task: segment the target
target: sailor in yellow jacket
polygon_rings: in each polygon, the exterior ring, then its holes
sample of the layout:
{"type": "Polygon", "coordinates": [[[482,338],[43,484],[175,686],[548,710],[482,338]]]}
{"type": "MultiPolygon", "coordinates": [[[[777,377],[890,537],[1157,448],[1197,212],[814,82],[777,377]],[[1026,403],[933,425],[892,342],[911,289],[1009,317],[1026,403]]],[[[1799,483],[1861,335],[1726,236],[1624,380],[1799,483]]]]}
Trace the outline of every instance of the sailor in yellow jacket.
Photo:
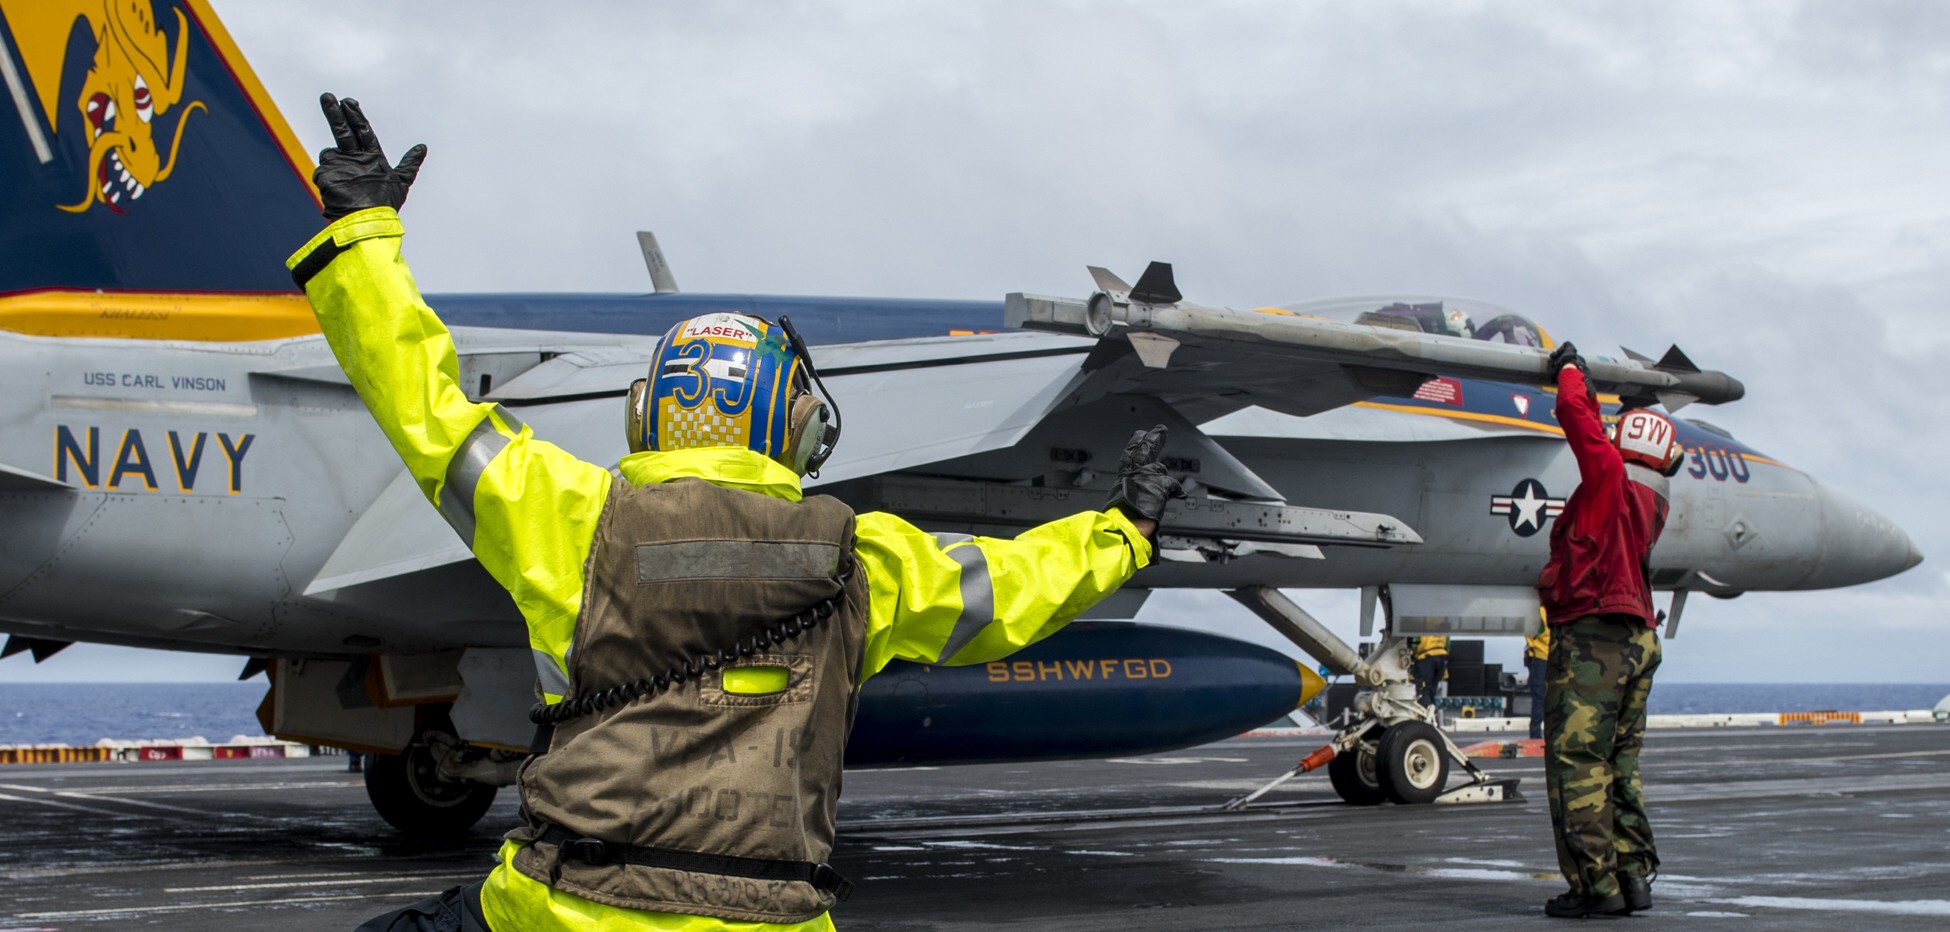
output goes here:
{"type": "Polygon", "coordinates": [[[1546,618],[1537,633],[1526,638],[1525,659],[1530,700],[1529,737],[1535,739],[1544,738],[1545,698],[1551,635],[1544,610],[1540,608],[1540,618],[1546,618]]]}
{"type": "Polygon", "coordinates": [[[1417,686],[1418,701],[1425,706],[1434,706],[1438,684],[1446,678],[1449,659],[1449,638],[1445,636],[1423,636],[1415,639],[1412,658],[1411,675],[1417,686]]]}
{"type": "Polygon", "coordinates": [[[547,751],[522,769],[523,825],[510,833],[487,880],[371,920],[361,930],[831,930],[827,909],[851,887],[828,865],[842,754],[860,684],[894,659],[962,665],[998,659],[1051,633],[1116,589],[1151,560],[1157,518],[1180,489],[1159,463],[1164,429],[1138,433],[1126,451],[1111,506],[1042,525],[1011,539],[929,534],[888,513],[856,514],[833,498],[803,495],[800,478],[830,455],[840,424],[797,337],[779,323],[741,315],[709,315],[678,324],[657,344],[649,377],[631,388],[628,419],[632,450],[611,472],[543,441],[506,406],[470,401],[459,386],[455,344],[420,294],[399,252],[403,229],[397,213],[426,150],[418,145],[391,166],[354,100],[321,99],[338,146],[323,153],[315,177],[330,224],[288,261],[342,367],[425,494],[511,595],[526,621],[545,705],[534,716],[552,728],[547,751]]]}

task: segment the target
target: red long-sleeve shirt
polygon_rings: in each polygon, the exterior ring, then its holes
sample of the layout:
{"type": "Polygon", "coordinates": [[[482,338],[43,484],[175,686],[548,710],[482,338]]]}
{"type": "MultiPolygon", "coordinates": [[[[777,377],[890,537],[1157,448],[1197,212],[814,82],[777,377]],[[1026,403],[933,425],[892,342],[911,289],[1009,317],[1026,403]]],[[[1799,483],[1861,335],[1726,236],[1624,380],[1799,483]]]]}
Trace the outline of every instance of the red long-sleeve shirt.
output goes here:
{"type": "Polygon", "coordinates": [[[1645,467],[1626,464],[1605,433],[1598,408],[1579,369],[1567,367],[1559,371],[1556,415],[1578,464],[1581,481],[1550,531],[1550,559],[1535,582],[1551,624],[1562,624],[1593,615],[1622,614],[1641,618],[1649,626],[1656,625],[1646,561],[1663,528],[1668,512],[1665,477],[1645,467]]]}

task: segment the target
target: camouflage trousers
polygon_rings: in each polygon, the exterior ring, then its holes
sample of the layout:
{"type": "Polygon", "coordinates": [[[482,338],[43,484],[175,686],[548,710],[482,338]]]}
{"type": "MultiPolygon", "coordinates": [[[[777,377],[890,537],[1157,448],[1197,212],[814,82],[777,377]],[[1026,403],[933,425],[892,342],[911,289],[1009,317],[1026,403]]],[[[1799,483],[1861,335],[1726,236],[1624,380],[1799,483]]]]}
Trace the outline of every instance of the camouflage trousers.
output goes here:
{"type": "Polygon", "coordinates": [[[1560,869],[1573,889],[1598,898],[1619,893],[1616,873],[1648,877],[1659,865],[1641,791],[1638,758],[1643,739],[1648,694],[1662,654],[1657,631],[1632,616],[1590,616],[1553,628],[1545,698],[1546,780],[1560,869]]]}

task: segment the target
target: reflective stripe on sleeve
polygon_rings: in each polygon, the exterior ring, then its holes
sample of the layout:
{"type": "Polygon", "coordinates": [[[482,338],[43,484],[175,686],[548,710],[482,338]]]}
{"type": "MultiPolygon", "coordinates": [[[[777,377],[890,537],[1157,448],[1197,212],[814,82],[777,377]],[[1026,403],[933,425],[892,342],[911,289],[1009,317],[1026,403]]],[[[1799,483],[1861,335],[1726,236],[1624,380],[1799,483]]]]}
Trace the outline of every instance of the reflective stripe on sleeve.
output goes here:
{"type": "Polygon", "coordinates": [[[531,649],[542,691],[546,695],[561,697],[569,694],[570,684],[568,676],[556,663],[553,657],[546,652],[539,649],[531,649]]]}
{"type": "Polygon", "coordinates": [[[449,464],[439,497],[438,509],[471,548],[474,542],[475,523],[474,506],[475,491],[488,466],[512,439],[497,430],[492,420],[497,416],[518,436],[523,425],[514,415],[497,405],[488,417],[484,417],[456,449],[449,464]]]}
{"type": "Polygon", "coordinates": [[[936,541],[944,545],[953,542],[965,544],[943,552],[960,566],[959,589],[963,607],[938,658],[939,662],[946,662],[971,641],[994,620],[994,592],[986,556],[977,545],[968,542],[974,539],[966,535],[936,534],[936,541]]]}
{"type": "Polygon", "coordinates": [[[1666,476],[1650,468],[1638,463],[1627,462],[1625,466],[1625,474],[1628,479],[1639,483],[1649,488],[1662,500],[1670,500],[1669,480],[1666,476]]]}

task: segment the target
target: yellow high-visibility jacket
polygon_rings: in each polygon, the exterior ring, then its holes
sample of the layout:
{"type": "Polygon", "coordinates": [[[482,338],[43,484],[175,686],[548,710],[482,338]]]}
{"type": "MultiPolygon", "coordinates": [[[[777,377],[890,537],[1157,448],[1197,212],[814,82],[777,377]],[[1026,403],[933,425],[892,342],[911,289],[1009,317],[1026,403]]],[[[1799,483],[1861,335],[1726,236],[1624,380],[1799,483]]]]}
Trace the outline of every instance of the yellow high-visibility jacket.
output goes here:
{"type": "MultiPolygon", "coordinates": [[[[613,475],[537,437],[514,413],[496,404],[469,401],[459,386],[456,350],[448,331],[423,300],[399,252],[403,226],[391,207],[362,210],[332,223],[290,258],[286,265],[312,273],[304,287],[327,340],[357,391],[426,495],[465,539],[484,568],[509,591],[525,619],[544,694],[553,703],[568,689],[566,659],[579,612],[584,568],[613,475]]],[[[1075,514],[1006,539],[929,534],[890,514],[865,512],[856,517],[856,556],[869,581],[870,603],[862,681],[894,659],[960,665],[995,660],[1051,634],[1121,585],[1152,559],[1151,546],[1122,511],[1075,514]]],[[[483,889],[482,906],[496,930],[679,930],[705,932],[832,929],[828,916],[792,926],[620,909],[556,891],[511,869],[512,841],[483,889]]],[[[801,498],[800,478],[784,466],[749,449],[729,447],[628,455],[617,470],[634,485],[692,477],[791,501],[801,498]]]]}
{"type": "Polygon", "coordinates": [[[1545,624],[1537,634],[1526,638],[1526,644],[1525,653],[1526,659],[1549,660],[1551,637],[1549,624],[1545,624]]]}
{"type": "Polygon", "coordinates": [[[1445,636],[1426,636],[1417,638],[1412,659],[1420,660],[1436,657],[1447,657],[1449,653],[1449,638],[1445,636]]]}

